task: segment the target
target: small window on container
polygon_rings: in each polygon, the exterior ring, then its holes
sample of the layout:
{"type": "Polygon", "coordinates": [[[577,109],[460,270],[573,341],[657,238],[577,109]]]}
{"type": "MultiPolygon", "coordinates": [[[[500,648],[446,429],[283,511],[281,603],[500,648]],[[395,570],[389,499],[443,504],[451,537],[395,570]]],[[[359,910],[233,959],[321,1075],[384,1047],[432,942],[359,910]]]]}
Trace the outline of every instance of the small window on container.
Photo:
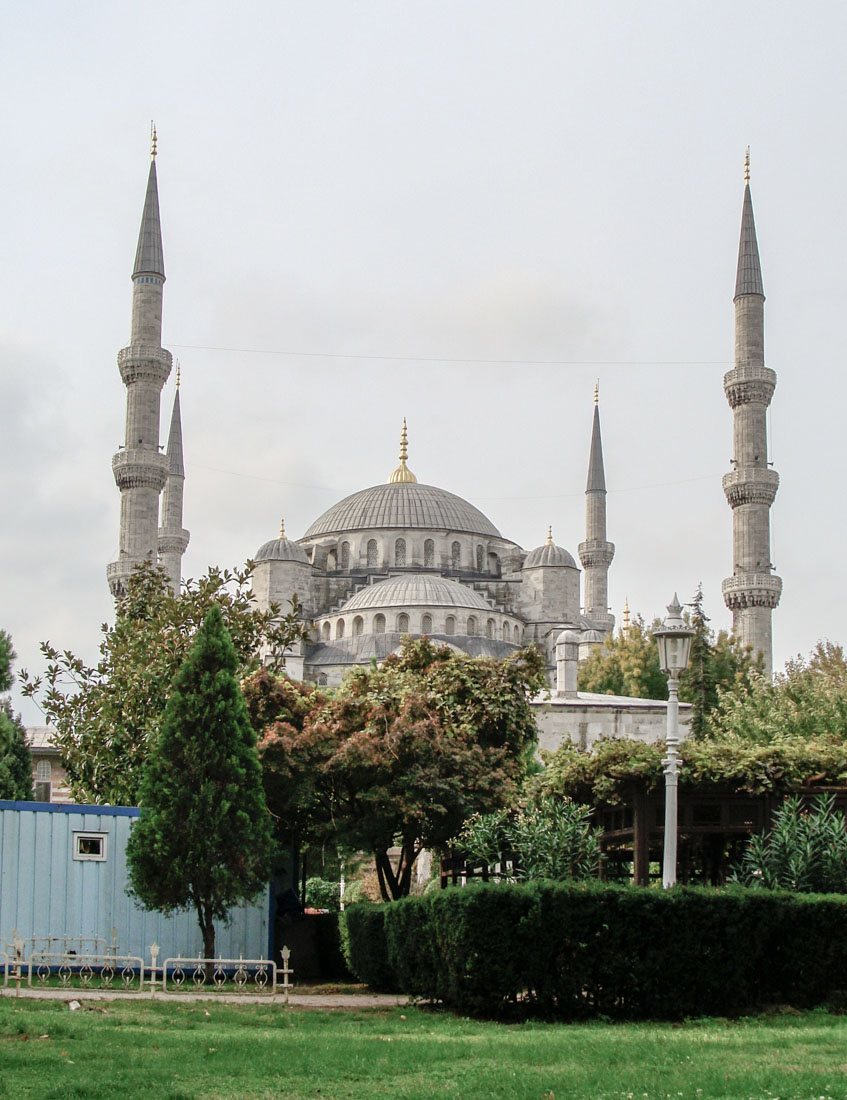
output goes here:
{"type": "Polygon", "coordinates": [[[103,833],[83,832],[73,832],[73,859],[84,861],[106,861],[107,834],[103,833]]]}

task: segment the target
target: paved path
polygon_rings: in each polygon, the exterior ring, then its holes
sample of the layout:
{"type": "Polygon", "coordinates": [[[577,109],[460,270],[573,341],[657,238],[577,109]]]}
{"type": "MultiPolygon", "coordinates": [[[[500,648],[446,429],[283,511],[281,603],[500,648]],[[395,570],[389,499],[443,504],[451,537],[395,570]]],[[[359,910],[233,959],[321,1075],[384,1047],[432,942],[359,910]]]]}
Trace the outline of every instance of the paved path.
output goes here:
{"type": "Polygon", "coordinates": [[[71,1002],[153,1000],[160,1002],[174,1001],[188,1003],[197,1001],[251,1004],[268,1004],[308,1009],[343,1009],[347,1010],[374,1009],[408,1005],[410,997],[403,995],[368,993],[335,993],[329,994],[299,993],[268,995],[234,994],[209,992],[187,993],[148,993],[70,989],[31,989],[22,985],[19,993],[11,985],[0,990],[1,996],[31,999],[71,1002]]]}

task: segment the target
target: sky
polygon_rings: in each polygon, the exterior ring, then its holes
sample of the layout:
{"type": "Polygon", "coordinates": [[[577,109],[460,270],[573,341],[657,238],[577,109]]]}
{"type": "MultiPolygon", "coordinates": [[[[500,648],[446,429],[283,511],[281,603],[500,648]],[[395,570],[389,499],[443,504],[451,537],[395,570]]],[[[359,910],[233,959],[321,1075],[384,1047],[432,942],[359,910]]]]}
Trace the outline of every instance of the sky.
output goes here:
{"type": "MultiPolygon", "coordinates": [[[[847,533],[841,440],[847,385],[843,363],[846,160],[842,143],[847,7],[837,2],[570,2],[563,0],[310,1],[73,5],[39,0],[6,13],[0,59],[5,165],[0,181],[4,262],[0,267],[0,495],[0,627],[12,634],[20,668],[40,672],[42,640],[95,661],[102,625],[114,617],[104,569],[117,555],[119,504],[110,458],[124,440],[125,396],[116,353],[129,342],[132,268],[149,163],[149,120],[155,119],[166,274],[163,343],[181,363],[185,464],[186,576],[242,563],[284,523],[296,539],[325,508],[352,492],[384,481],[396,465],[402,417],[409,421],[409,465],[419,479],[467,498],[527,550],[544,542],[547,529],[573,553],[584,536],[584,494],[595,380],[599,379],[610,536],[617,548],[608,581],[612,611],[662,615],[675,590],[688,601],[701,581],[714,628],[731,626],[719,584],[732,571],[731,514],[720,485],[732,458],[732,418],[721,383],[733,355],[733,294],[747,145],[765,291],[767,363],[779,376],[770,414],[770,457],[782,480],[772,513],[772,559],[785,589],[774,619],[774,667],[824,638],[843,641],[847,600],[840,557],[847,533]]],[[[173,376],[162,394],[162,442],[173,402],[173,376]]],[[[14,703],[31,724],[41,715],[16,694],[14,703]]]]}

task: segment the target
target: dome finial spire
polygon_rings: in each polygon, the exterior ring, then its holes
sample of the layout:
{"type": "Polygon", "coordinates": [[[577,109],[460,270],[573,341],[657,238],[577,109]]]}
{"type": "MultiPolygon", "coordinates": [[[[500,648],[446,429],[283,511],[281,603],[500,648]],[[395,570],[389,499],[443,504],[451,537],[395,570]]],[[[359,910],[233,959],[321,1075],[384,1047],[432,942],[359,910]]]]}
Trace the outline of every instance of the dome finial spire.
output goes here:
{"type": "Polygon", "coordinates": [[[548,525],[548,529],[546,541],[546,546],[553,546],[552,529],[552,525],[548,525]]]}
{"type": "Polygon", "coordinates": [[[280,524],[280,528],[279,539],[285,539],[286,537],[284,523],[284,519],[281,519],[280,524]]]}
{"type": "Polygon", "coordinates": [[[388,484],[403,483],[417,483],[417,477],[407,468],[408,448],[408,438],[406,420],[404,416],[402,425],[399,459],[400,463],[397,469],[392,473],[388,479],[388,484]]]}

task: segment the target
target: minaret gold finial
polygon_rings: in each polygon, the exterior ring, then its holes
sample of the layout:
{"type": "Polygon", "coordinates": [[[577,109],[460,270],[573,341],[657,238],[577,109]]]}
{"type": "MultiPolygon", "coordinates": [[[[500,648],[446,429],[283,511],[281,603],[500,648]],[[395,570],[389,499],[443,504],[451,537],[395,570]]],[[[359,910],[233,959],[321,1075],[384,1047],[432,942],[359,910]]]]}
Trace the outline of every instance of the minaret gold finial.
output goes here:
{"type": "Polygon", "coordinates": [[[281,539],[285,539],[286,537],[284,525],[284,519],[281,519],[280,526],[280,532],[278,537],[281,539]]]}
{"type": "Polygon", "coordinates": [[[745,160],[745,183],[749,185],[750,181],[750,146],[748,145],[746,149],[745,160]]]}
{"type": "Polygon", "coordinates": [[[417,477],[407,468],[408,448],[408,440],[406,420],[404,416],[401,435],[400,452],[399,456],[400,464],[396,470],[392,473],[388,479],[388,484],[405,483],[417,483],[417,477]]]}
{"type": "Polygon", "coordinates": [[[623,614],[623,618],[622,631],[625,637],[629,636],[630,628],[630,609],[628,603],[628,595],[625,599],[625,604],[623,614]]]}
{"type": "Polygon", "coordinates": [[[155,159],[157,152],[157,133],[155,123],[151,119],[151,157],[155,159]]]}
{"type": "Polygon", "coordinates": [[[554,545],[552,535],[552,525],[548,525],[548,529],[546,541],[546,545],[550,546],[554,545]]]}
{"type": "Polygon", "coordinates": [[[595,380],[594,395],[594,403],[595,407],[599,405],[599,379],[595,380]]]}
{"type": "Polygon", "coordinates": [[[175,384],[178,391],[180,387],[181,373],[181,369],[180,362],[177,358],[176,363],[176,380],[175,384]]]}

